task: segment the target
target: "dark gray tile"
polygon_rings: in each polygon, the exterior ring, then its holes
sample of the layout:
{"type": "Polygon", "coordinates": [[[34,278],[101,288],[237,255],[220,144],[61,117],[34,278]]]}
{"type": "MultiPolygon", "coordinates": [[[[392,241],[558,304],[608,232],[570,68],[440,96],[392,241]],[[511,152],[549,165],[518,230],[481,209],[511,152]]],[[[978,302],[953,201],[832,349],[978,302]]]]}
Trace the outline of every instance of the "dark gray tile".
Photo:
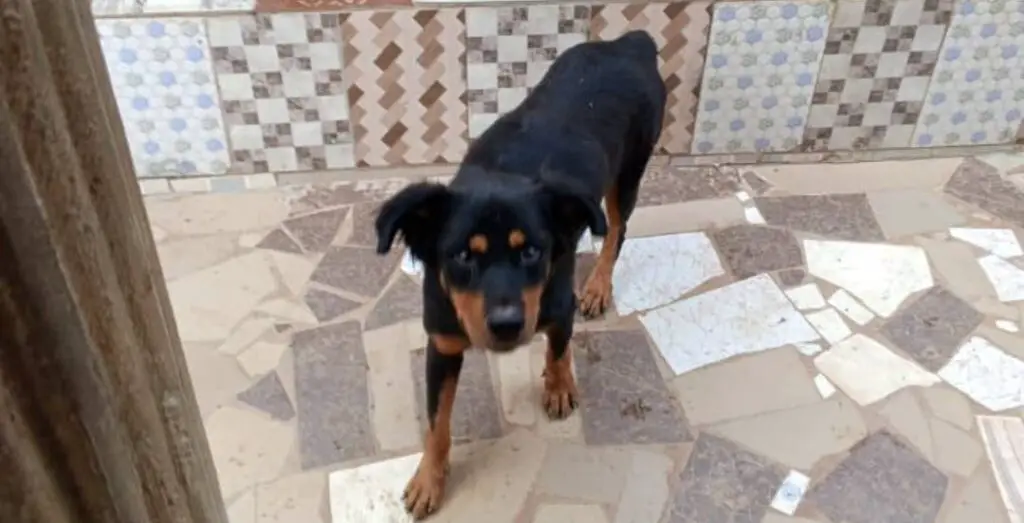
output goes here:
{"type": "Polygon", "coordinates": [[[642,181],[638,199],[638,206],[660,205],[695,200],[719,198],[733,195],[742,189],[739,178],[735,170],[730,168],[702,167],[659,166],[649,168],[642,181]]]}
{"type": "Polygon", "coordinates": [[[755,198],[755,203],[768,224],[811,233],[834,239],[858,241],[884,241],[884,235],[864,194],[841,194],[839,195],[804,195],[755,198]]]}
{"type": "Polygon", "coordinates": [[[311,276],[311,280],[318,283],[369,297],[377,297],[385,287],[401,258],[401,252],[397,249],[382,257],[376,254],[375,250],[356,247],[332,247],[325,254],[311,276]]]}
{"type": "Polygon", "coordinates": [[[258,248],[301,254],[301,249],[297,243],[281,229],[275,229],[266,235],[256,246],[258,248]]]}
{"type": "Polygon", "coordinates": [[[374,225],[376,217],[380,204],[376,202],[357,204],[353,206],[352,216],[353,226],[351,235],[346,244],[361,246],[374,247],[377,242],[376,231],[374,225]]]}
{"type": "Polygon", "coordinates": [[[358,322],[346,322],[294,333],[292,344],[294,358],[300,452],[302,469],[308,469],[369,456],[374,453],[375,447],[370,418],[370,405],[367,378],[367,365],[358,322]]]}
{"type": "Polygon", "coordinates": [[[692,440],[688,424],[675,398],[663,381],[652,351],[642,330],[625,331],[578,332],[575,337],[575,359],[585,442],[592,445],[674,443],[692,440]]]}
{"type": "MultiPolygon", "coordinates": [[[[475,440],[499,438],[503,435],[500,410],[500,406],[496,397],[486,353],[480,350],[466,351],[457,390],[451,421],[451,434],[454,442],[458,443],[475,440]]],[[[423,430],[427,429],[425,386],[425,351],[422,349],[412,352],[412,373],[416,382],[418,417],[423,430]]]]}
{"type": "Polygon", "coordinates": [[[758,196],[764,194],[773,188],[773,187],[768,181],[751,171],[747,171],[742,174],[743,180],[753,195],[758,196]]]}
{"type": "Polygon", "coordinates": [[[982,322],[983,316],[969,304],[941,287],[933,287],[908,306],[885,322],[882,327],[882,333],[897,346],[930,371],[938,371],[950,360],[962,341],[982,322]]]}
{"type": "Polygon", "coordinates": [[[805,269],[801,268],[795,268],[791,269],[786,269],[777,272],[777,279],[781,286],[786,287],[793,287],[802,284],[805,280],[807,275],[805,269]]]}
{"type": "Polygon", "coordinates": [[[406,320],[422,316],[422,291],[420,285],[404,274],[401,274],[382,296],[368,316],[365,322],[365,329],[370,330],[382,327],[406,320]]]}
{"type": "Polygon", "coordinates": [[[849,456],[831,473],[811,488],[807,498],[832,521],[846,523],[931,523],[935,521],[946,492],[948,480],[942,473],[904,444],[884,431],[870,436],[853,448],[849,456]]]}
{"type": "Polygon", "coordinates": [[[712,238],[720,254],[736,278],[742,279],[762,273],[803,265],[803,254],[795,237],[788,231],[762,226],[745,224],[734,226],[712,232],[712,238]]]}
{"type": "Polygon", "coordinates": [[[319,322],[323,322],[332,320],[360,306],[361,303],[339,296],[335,294],[317,289],[310,289],[305,296],[305,302],[319,322]]]}
{"type": "Polygon", "coordinates": [[[341,223],[348,209],[335,209],[295,218],[284,221],[284,226],[288,229],[306,251],[311,252],[324,252],[337,234],[341,223]]]}
{"type": "Polygon", "coordinates": [[[775,493],[787,473],[782,467],[743,449],[729,441],[703,432],[697,439],[670,504],[667,523],[760,523],[764,516],[775,493]]]}
{"type": "Polygon", "coordinates": [[[959,166],[945,186],[945,192],[1001,218],[1008,220],[1018,227],[1024,227],[1024,192],[1014,184],[1000,176],[997,169],[992,166],[973,158],[968,158],[959,166]]]}
{"type": "Polygon", "coordinates": [[[267,413],[276,419],[286,421],[295,417],[295,410],[284,388],[276,371],[266,375],[246,390],[241,392],[237,395],[238,399],[243,402],[267,413]]]}

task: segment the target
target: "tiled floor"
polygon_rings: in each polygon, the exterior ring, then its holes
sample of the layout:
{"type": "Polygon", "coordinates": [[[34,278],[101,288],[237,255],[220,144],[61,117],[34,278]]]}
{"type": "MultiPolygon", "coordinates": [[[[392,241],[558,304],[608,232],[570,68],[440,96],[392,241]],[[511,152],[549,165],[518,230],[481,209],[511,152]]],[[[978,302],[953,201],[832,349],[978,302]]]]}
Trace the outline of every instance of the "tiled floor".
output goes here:
{"type": "MultiPolygon", "coordinates": [[[[614,281],[615,315],[577,326],[575,369],[582,397],[580,410],[564,422],[549,422],[538,406],[543,347],[535,344],[500,358],[477,352],[467,357],[453,418],[455,446],[447,502],[434,521],[676,523],[1020,523],[1024,517],[1024,279],[1024,156],[1002,156],[862,164],[696,168],[658,167],[648,177],[614,281]]],[[[380,523],[406,521],[397,499],[421,451],[423,342],[416,269],[397,254],[381,259],[372,251],[374,207],[404,182],[388,181],[153,199],[147,204],[232,523],[380,523]]],[[[589,262],[593,248],[584,246],[578,256],[589,262]]]]}

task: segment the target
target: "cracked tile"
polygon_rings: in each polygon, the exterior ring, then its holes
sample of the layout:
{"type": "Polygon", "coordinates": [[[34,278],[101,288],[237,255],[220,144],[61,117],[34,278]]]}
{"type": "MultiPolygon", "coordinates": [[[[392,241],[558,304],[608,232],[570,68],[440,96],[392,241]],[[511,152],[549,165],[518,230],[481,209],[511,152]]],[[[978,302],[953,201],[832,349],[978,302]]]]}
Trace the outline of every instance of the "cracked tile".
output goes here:
{"type": "Polygon", "coordinates": [[[863,334],[858,333],[835,345],[815,358],[814,362],[819,371],[827,377],[841,390],[861,405],[867,405],[878,401],[903,388],[913,386],[927,387],[939,382],[938,377],[921,368],[911,361],[899,356],[875,340],[863,334]]]}
{"type": "Polygon", "coordinates": [[[875,217],[886,237],[890,239],[900,238],[918,234],[945,230],[949,227],[965,223],[966,219],[951,205],[935,192],[923,190],[899,190],[869,193],[867,197],[875,217]]]}
{"type": "Polygon", "coordinates": [[[691,440],[688,425],[675,399],[663,382],[652,351],[643,332],[636,331],[604,331],[581,333],[577,335],[576,369],[578,386],[582,397],[583,432],[586,443],[590,445],[674,443],[691,440]]]}
{"type": "Polygon", "coordinates": [[[1009,258],[1024,255],[1024,252],[1014,231],[1010,229],[972,228],[952,228],[948,230],[952,237],[967,243],[1003,258],[1009,258]]]}
{"type": "Polygon", "coordinates": [[[940,287],[934,287],[881,325],[881,332],[884,336],[929,371],[936,372],[949,361],[960,344],[983,321],[983,316],[967,303],[940,287]]]}
{"type": "Polygon", "coordinates": [[[331,247],[325,254],[311,276],[311,281],[368,297],[376,297],[385,287],[401,258],[401,253],[395,249],[385,256],[378,256],[374,250],[352,247],[331,247]]]}
{"type": "Polygon", "coordinates": [[[884,235],[864,194],[843,194],[841,195],[809,195],[766,197],[755,198],[756,206],[769,225],[778,226],[794,230],[807,232],[835,239],[857,241],[884,241],[884,235]]]}
{"type": "MultiPolygon", "coordinates": [[[[464,362],[460,375],[451,420],[451,436],[454,442],[463,442],[502,437],[503,432],[500,407],[496,397],[487,356],[483,351],[466,351],[464,355],[464,362]]],[[[413,351],[411,361],[411,370],[416,386],[416,398],[421,431],[425,431],[427,422],[425,401],[426,388],[424,371],[426,358],[424,349],[413,351]]]]}
{"type": "Polygon", "coordinates": [[[984,338],[975,336],[969,339],[956,353],[947,365],[937,373],[950,384],[986,408],[996,412],[1024,406],[1024,362],[1009,355],[1000,348],[984,338]]]}
{"type": "Polygon", "coordinates": [[[977,261],[994,289],[999,300],[1003,302],[1024,301],[1024,270],[1009,262],[995,255],[988,255],[977,261]]]}
{"type": "Polygon", "coordinates": [[[726,440],[703,432],[696,441],[685,468],[681,474],[681,482],[675,487],[665,522],[674,523],[702,523],[722,521],[733,523],[760,523],[766,512],[775,492],[786,475],[786,471],[781,467],[726,440]]]}
{"type": "Polygon", "coordinates": [[[696,200],[719,198],[732,195],[741,189],[740,181],[734,169],[720,169],[716,167],[688,167],[665,166],[649,168],[642,181],[637,204],[638,207],[661,205],[696,200]]]}
{"type": "Polygon", "coordinates": [[[400,275],[384,293],[367,317],[364,326],[366,330],[375,329],[410,319],[420,317],[422,313],[423,292],[421,286],[406,276],[400,275]]]}
{"type": "Polygon", "coordinates": [[[725,274],[709,238],[702,233],[685,233],[672,235],[625,240],[613,273],[613,295],[617,313],[622,316],[670,303],[709,279],[725,274]]]}
{"type": "Polygon", "coordinates": [[[665,360],[677,375],[742,354],[754,353],[792,343],[818,340],[818,335],[768,275],[760,275],[645,313],[640,318],[665,360]],[[748,311],[759,311],[753,318],[748,311]]]}
{"type": "Polygon", "coordinates": [[[869,308],[881,316],[888,317],[896,311],[905,299],[914,293],[930,288],[934,284],[925,251],[918,247],[910,246],[829,241],[804,240],[804,248],[809,272],[846,290],[859,299],[869,308]]]}
{"type": "Polygon", "coordinates": [[[903,522],[908,523],[934,523],[946,493],[948,480],[942,473],[913,451],[887,433],[881,431],[863,440],[838,467],[811,489],[807,499],[825,513],[830,520],[851,523],[903,522]]]}
{"type": "Polygon", "coordinates": [[[306,252],[324,252],[337,234],[341,224],[347,213],[348,209],[337,209],[289,219],[284,222],[284,226],[294,237],[306,252]]]}
{"type": "Polygon", "coordinates": [[[347,322],[294,333],[292,340],[297,403],[299,443],[302,469],[309,469],[368,456],[374,452],[374,439],[370,419],[370,402],[366,369],[367,361],[362,345],[361,333],[357,322],[347,322]]]}
{"type": "Polygon", "coordinates": [[[820,401],[803,361],[793,349],[779,348],[728,361],[721,364],[692,371],[672,380],[673,386],[690,422],[699,425],[711,424],[762,413],[794,408],[820,401]]]}
{"type": "Polygon", "coordinates": [[[295,418],[295,410],[276,372],[271,372],[262,378],[250,387],[237,395],[239,400],[249,405],[268,413],[272,418],[285,421],[295,418]]]}
{"type": "Polygon", "coordinates": [[[305,302],[316,318],[321,323],[329,321],[334,319],[361,306],[361,303],[345,298],[329,292],[316,289],[310,289],[305,296],[305,302]]]}
{"type": "Polygon", "coordinates": [[[743,279],[765,272],[801,266],[803,265],[803,255],[795,237],[788,231],[754,225],[738,225],[713,232],[712,237],[726,264],[737,279],[743,279]]]}
{"type": "Polygon", "coordinates": [[[1000,177],[997,169],[974,158],[968,158],[962,162],[944,187],[945,192],[1010,222],[1019,227],[1024,227],[1024,193],[1015,184],[1000,177]]]}

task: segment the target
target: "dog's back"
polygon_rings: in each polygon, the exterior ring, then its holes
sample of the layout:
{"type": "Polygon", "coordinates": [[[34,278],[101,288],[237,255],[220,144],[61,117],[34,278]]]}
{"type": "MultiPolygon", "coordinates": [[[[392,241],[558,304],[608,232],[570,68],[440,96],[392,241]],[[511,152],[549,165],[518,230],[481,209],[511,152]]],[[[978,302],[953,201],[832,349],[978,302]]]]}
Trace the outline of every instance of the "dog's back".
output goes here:
{"type": "Polygon", "coordinates": [[[624,164],[638,154],[647,155],[660,134],[666,97],[666,88],[658,70],[658,52],[655,42],[645,31],[631,31],[612,41],[582,43],[566,51],[555,60],[547,73],[520,106],[500,118],[471,145],[455,184],[474,183],[481,173],[501,173],[535,177],[544,172],[557,172],[586,186],[588,192],[600,198],[624,164]],[[648,151],[635,154],[634,149],[648,151]]]}

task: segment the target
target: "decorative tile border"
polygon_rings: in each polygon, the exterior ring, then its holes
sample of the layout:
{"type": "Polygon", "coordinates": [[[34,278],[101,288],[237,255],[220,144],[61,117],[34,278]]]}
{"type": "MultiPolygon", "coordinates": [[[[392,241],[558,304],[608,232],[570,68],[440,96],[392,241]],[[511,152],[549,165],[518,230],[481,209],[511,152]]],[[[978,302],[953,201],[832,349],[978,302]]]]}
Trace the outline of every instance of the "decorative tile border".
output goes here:
{"type": "Polygon", "coordinates": [[[412,4],[411,0],[256,0],[256,11],[269,13],[295,11],[325,12],[350,9],[356,7],[408,6],[412,4]]]}
{"type": "Polygon", "coordinates": [[[938,63],[928,90],[926,103],[913,137],[913,147],[991,144],[1013,142],[1024,114],[1024,80],[1020,73],[1024,68],[1024,0],[960,0],[957,4],[953,19],[940,52],[938,63]]]}
{"type": "Polygon", "coordinates": [[[178,193],[240,192],[248,190],[265,189],[277,187],[278,183],[276,177],[273,173],[264,173],[249,175],[226,175],[210,177],[169,178],[161,178],[139,179],[140,192],[145,196],[154,196],[163,194],[178,193]]]}
{"type": "Polygon", "coordinates": [[[829,22],[829,3],[825,2],[757,1],[720,3],[715,5],[708,55],[704,71],[693,152],[702,154],[719,153],[791,151],[800,145],[820,62],[823,55],[829,22]]]}
{"type": "Polygon", "coordinates": [[[99,20],[97,26],[105,59],[137,175],[141,177],[221,174],[227,170],[229,160],[219,101],[208,49],[205,27],[199,18],[179,18],[175,19],[99,20]]]}
{"type": "Polygon", "coordinates": [[[803,149],[820,150],[908,147],[921,111],[924,99],[953,10],[953,0],[873,0],[840,3],[830,30],[804,136],[803,149]]]}
{"type": "Polygon", "coordinates": [[[466,84],[462,73],[465,60],[465,27],[463,11],[458,9],[393,11],[359,11],[341,14],[345,64],[344,81],[351,107],[352,125],[355,141],[355,163],[360,166],[388,166],[459,162],[465,154],[468,144],[465,96],[466,84]]]}
{"type": "Polygon", "coordinates": [[[710,24],[711,2],[690,2],[663,4],[611,4],[593,7],[590,30],[591,38],[598,40],[611,40],[630,30],[642,29],[648,31],[655,39],[660,50],[659,65],[669,91],[664,125],[659,150],[669,154],[685,154],[690,152],[690,146],[693,136],[701,74],[704,66],[704,52],[707,47],[710,24]]]}
{"type": "Polygon", "coordinates": [[[253,11],[255,0],[92,0],[92,10],[95,17],[110,17],[155,14],[197,14],[242,11],[253,11]]]}
{"type": "Polygon", "coordinates": [[[584,5],[554,4],[544,5],[489,7],[470,7],[465,9],[466,31],[466,81],[468,89],[469,121],[469,138],[478,137],[500,116],[517,106],[545,74],[556,56],[570,47],[587,40],[592,7],[584,5]]]}
{"type": "Polygon", "coordinates": [[[232,147],[232,171],[240,173],[277,172],[353,167],[352,138],[349,121],[348,102],[342,80],[339,14],[283,14],[209,18],[208,23],[214,65],[224,104],[225,116],[232,147]]]}

